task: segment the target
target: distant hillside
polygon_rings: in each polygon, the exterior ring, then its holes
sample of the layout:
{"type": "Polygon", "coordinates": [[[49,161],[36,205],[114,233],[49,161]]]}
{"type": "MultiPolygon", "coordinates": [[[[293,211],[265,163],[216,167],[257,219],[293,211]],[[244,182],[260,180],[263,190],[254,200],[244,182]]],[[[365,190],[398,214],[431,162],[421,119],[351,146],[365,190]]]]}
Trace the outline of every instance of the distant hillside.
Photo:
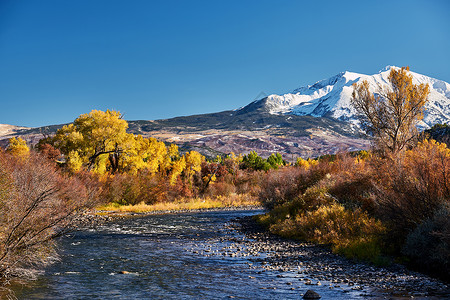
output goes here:
{"type": "MultiPolygon", "coordinates": [[[[334,153],[340,150],[356,150],[368,147],[368,142],[363,139],[344,122],[327,118],[320,118],[309,116],[291,116],[275,115],[256,109],[251,105],[246,109],[209,114],[180,117],[170,119],[150,121],[129,121],[129,128],[128,132],[145,136],[152,136],[164,141],[178,144],[182,151],[196,150],[209,157],[230,153],[245,154],[253,150],[266,157],[275,152],[282,153],[287,160],[295,160],[297,156],[308,157],[334,153]]],[[[44,127],[21,130],[15,133],[34,145],[44,136],[53,134],[64,125],[54,125],[44,127]]],[[[3,147],[7,141],[3,140],[3,147]]]]}
{"type": "Polygon", "coordinates": [[[269,131],[274,135],[283,135],[304,136],[309,135],[307,130],[313,128],[324,128],[346,135],[352,135],[353,133],[350,127],[344,122],[327,118],[318,118],[310,116],[295,116],[273,115],[264,111],[252,110],[247,111],[243,109],[238,111],[228,111],[217,113],[179,117],[170,119],[151,121],[130,121],[129,125],[130,132],[144,134],[155,131],[168,130],[175,132],[196,132],[214,129],[231,131],[235,130],[250,131],[269,131]]]}
{"type": "Polygon", "coordinates": [[[340,150],[350,149],[354,150],[367,148],[368,142],[360,137],[361,133],[352,130],[348,123],[328,118],[320,118],[309,116],[293,116],[274,115],[254,107],[250,103],[249,107],[236,111],[229,111],[218,113],[181,117],[171,119],[151,121],[130,121],[130,132],[147,136],[153,136],[166,141],[177,143],[187,150],[192,149],[199,151],[208,156],[215,156],[222,153],[241,153],[245,154],[253,150],[266,157],[275,152],[282,153],[286,158],[301,156],[308,157],[324,154],[335,153],[340,150]]]}
{"type": "Polygon", "coordinates": [[[0,137],[11,135],[14,135],[21,131],[30,129],[31,128],[25,127],[17,126],[5,124],[0,124],[0,137]]]}

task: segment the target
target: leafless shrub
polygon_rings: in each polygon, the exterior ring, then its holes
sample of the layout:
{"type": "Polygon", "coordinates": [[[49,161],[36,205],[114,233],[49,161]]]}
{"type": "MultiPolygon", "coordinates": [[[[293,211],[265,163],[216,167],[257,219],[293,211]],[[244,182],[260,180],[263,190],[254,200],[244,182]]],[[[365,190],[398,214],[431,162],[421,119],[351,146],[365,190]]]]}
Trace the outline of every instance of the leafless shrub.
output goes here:
{"type": "Polygon", "coordinates": [[[268,173],[263,181],[259,197],[264,206],[270,209],[274,208],[276,206],[292,200],[297,197],[302,193],[300,185],[301,181],[300,177],[307,171],[300,168],[282,168],[277,170],[273,170],[268,173]]]}
{"type": "Polygon", "coordinates": [[[414,229],[407,237],[406,242],[402,249],[403,254],[407,255],[414,260],[414,263],[426,270],[437,274],[448,280],[450,276],[448,272],[450,265],[450,204],[444,204],[437,210],[432,218],[425,221],[414,229]]]}
{"type": "Polygon", "coordinates": [[[94,201],[96,197],[95,188],[86,186],[81,180],[75,177],[70,178],[62,175],[55,167],[54,163],[33,152],[26,158],[17,158],[4,153],[0,153],[0,183],[1,187],[0,202],[0,285],[7,285],[9,277],[20,275],[20,270],[29,270],[33,268],[42,266],[50,262],[55,255],[53,244],[54,238],[60,235],[70,228],[73,223],[77,213],[94,201]]]}

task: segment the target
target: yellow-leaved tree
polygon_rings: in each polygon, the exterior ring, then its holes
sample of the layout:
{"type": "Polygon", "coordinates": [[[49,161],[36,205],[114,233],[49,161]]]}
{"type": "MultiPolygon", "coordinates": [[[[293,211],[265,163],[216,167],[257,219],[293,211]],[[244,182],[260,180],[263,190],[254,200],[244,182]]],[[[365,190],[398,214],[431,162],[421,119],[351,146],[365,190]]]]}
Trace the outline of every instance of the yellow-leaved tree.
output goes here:
{"type": "Polygon", "coordinates": [[[429,93],[429,88],[428,84],[413,84],[413,79],[409,72],[409,67],[403,67],[399,69],[392,67],[388,79],[391,85],[380,86],[376,92],[371,92],[369,81],[364,81],[359,84],[354,84],[354,90],[352,96],[352,103],[358,113],[362,126],[368,133],[374,137],[375,142],[379,149],[386,150],[394,153],[416,143],[418,137],[416,128],[418,121],[422,119],[424,109],[429,93]]]}
{"type": "Polygon", "coordinates": [[[169,177],[169,181],[170,185],[174,185],[176,182],[179,175],[183,172],[186,167],[186,163],[185,158],[183,155],[182,157],[178,159],[171,162],[171,169],[169,177]]]}
{"type": "Polygon", "coordinates": [[[15,156],[22,157],[26,156],[29,154],[30,150],[26,143],[26,141],[19,137],[13,137],[9,139],[9,144],[6,150],[9,153],[15,156]]]}
{"type": "Polygon", "coordinates": [[[51,140],[51,144],[60,150],[65,154],[69,167],[74,171],[78,171],[83,165],[88,169],[102,174],[108,170],[114,173],[119,169],[123,155],[132,148],[133,144],[132,140],[134,136],[127,133],[128,123],[122,119],[120,112],[107,110],[106,112],[94,110],[87,114],[82,114],[71,124],[65,126],[57,131],[56,135],[51,140]]]}
{"type": "Polygon", "coordinates": [[[196,173],[196,172],[200,172],[202,162],[205,161],[205,157],[198,152],[194,151],[190,151],[185,154],[186,168],[186,172],[185,170],[187,176],[190,177],[196,173]]]}
{"type": "MultiPolygon", "coordinates": [[[[174,183],[178,176],[186,169],[186,161],[184,157],[180,157],[177,146],[173,144],[168,147],[162,142],[152,138],[145,138],[140,135],[134,135],[126,132],[128,124],[122,117],[121,112],[107,110],[106,112],[94,110],[87,114],[80,115],[74,122],[59,129],[54,137],[41,140],[40,144],[48,143],[61,151],[66,158],[67,165],[70,171],[77,172],[84,168],[99,174],[122,172],[137,174],[138,170],[147,169],[151,175],[159,172],[170,175],[170,182],[174,183]]],[[[198,159],[194,159],[195,155],[191,154],[189,161],[189,167],[193,170],[198,171],[198,159]]]]}
{"type": "Polygon", "coordinates": [[[168,156],[168,152],[164,143],[153,138],[144,138],[140,135],[138,135],[129,140],[130,143],[129,150],[123,158],[123,170],[135,174],[142,169],[147,169],[152,175],[163,169],[168,156]]]}

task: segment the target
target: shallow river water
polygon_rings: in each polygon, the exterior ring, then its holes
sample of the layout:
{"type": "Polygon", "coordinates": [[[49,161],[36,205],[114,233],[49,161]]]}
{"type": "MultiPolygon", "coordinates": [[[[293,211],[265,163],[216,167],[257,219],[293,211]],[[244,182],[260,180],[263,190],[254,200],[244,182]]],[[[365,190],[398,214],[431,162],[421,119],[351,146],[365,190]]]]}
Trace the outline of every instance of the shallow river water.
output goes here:
{"type": "Polygon", "coordinates": [[[325,282],[314,286],[306,285],[304,275],[294,270],[284,270],[282,277],[279,270],[266,268],[265,253],[255,254],[246,250],[249,240],[244,234],[230,226],[233,219],[262,212],[253,210],[243,211],[220,211],[158,215],[121,219],[93,228],[81,230],[59,239],[60,261],[47,268],[39,278],[27,286],[15,286],[14,290],[18,299],[230,299],[300,299],[307,290],[312,289],[319,293],[323,299],[359,299],[376,298],[370,291],[370,286],[363,289],[341,288],[330,288],[331,284],[325,282]],[[227,251],[233,248],[235,252],[227,251]]]}

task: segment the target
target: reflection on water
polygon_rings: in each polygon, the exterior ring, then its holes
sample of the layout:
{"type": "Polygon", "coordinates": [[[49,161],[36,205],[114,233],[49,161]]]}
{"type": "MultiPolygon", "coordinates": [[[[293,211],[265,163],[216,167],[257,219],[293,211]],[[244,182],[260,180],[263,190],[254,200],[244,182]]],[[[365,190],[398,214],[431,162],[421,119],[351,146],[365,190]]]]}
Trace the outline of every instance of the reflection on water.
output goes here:
{"type": "MultiPolygon", "coordinates": [[[[231,246],[231,242],[245,238],[241,234],[231,230],[225,225],[234,218],[259,213],[261,211],[221,211],[217,212],[187,213],[172,215],[153,215],[140,218],[131,218],[75,233],[59,240],[61,261],[47,269],[43,275],[29,287],[15,287],[16,294],[19,299],[221,299],[225,298],[248,299],[299,299],[307,289],[296,277],[296,272],[281,278],[276,271],[262,272],[260,262],[251,256],[225,256],[220,250],[231,246]]],[[[317,287],[317,291],[326,299],[352,299],[363,298],[358,294],[329,290],[324,287],[317,287]]]]}

